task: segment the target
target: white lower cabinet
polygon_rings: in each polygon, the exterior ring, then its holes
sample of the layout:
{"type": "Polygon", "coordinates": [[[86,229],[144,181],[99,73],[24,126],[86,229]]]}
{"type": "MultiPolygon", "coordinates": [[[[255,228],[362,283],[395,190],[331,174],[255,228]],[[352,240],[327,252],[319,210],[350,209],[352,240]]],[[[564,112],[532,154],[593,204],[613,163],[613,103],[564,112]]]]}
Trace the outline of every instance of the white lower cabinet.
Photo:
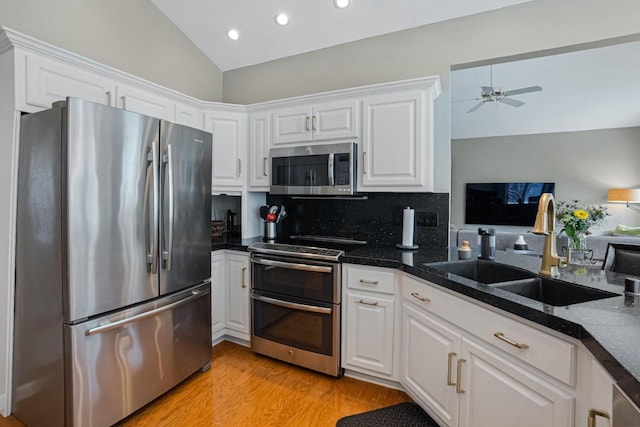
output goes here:
{"type": "Polygon", "coordinates": [[[578,414],[578,421],[582,421],[586,418],[589,422],[593,422],[592,427],[611,427],[613,424],[612,414],[613,404],[613,387],[614,381],[602,366],[595,360],[591,360],[591,382],[590,393],[588,397],[588,404],[586,407],[586,413],[578,414]]]}
{"type": "Polygon", "coordinates": [[[214,343],[226,335],[248,343],[250,339],[250,286],[249,255],[244,252],[221,250],[212,253],[212,339],[214,343]]]}
{"type": "Polygon", "coordinates": [[[226,281],[226,257],[223,252],[217,251],[212,253],[211,262],[211,295],[212,301],[211,305],[212,313],[212,341],[215,342],[224,335],[226,326],[226,290],[227,286],[226,281]]]}
{"type": "Polygon", "coordinates": [[[391,381],[398,381],[398,339],[399,317],[397,289],[397,276],[393,270],[345,264],[343,268],[343,294],[342,309],[343,317],[342,340],[342,365],[347,370],[361,373],[391,381]]]}
{"type": "Polygon", "coordinates": [[[347,306],[347,335],[345,341],[346,348],[344,366],[385,375],[391,377],[393,373],[394,304],[393,298],[380,296],[370,293],[364,293],[348,292],[346,302],[347,306]]]}
{"type": "Polygon", "coordinates": [[[456,370],[456,388],[460,398],[458,426],[465,427],[477,426],[506,427],[565,427],[574,425],[574,397],[535,375],[520,363],[502,357],[500,353],[463,336],[461,340],[460,355],[456,363],[461,368],[456,370]]]}
{"type": "Polygon", "coordinates": [[[460,334],[446,322],[426,312],[422,312],[405,302],[403,306],[402,361],[402,374],[401,381],[405,387],[415,399],[429,407],[434,415],[449,426],[458,425],[458,415],[459,399],[453,379],[455,374],[455,365],[459,352],[460,334]]]}
{"type": "Polygon", "coordinates": [[[228,334],[248,341],[250,337],[250,284],[249,255],[244,253],[235,252],[227,254],[226,264],[227,280],[227,290],[226,325],[228,334]]]}
{"type": "Polygon", "coordinates": [[[546,360],[539,360],[538,355],[543,354],[556,359],[561,366],[568,364],[570,372],[575,362],[559,344],[557,338],[549,336],[552,345],[540,339],[541,332],[438,289],[427,283],[405,275],[402,282],[402,331],[401,346],[402,362],[401,383],[410,395],[433,417],[444,426],[453,427],[526,427],[530,426],[569,427],[574,425],[576,394],[572,387],[555,378],[557,373],[542,371],[538,366],[547,366],[546,360]],[[507,331],[507,336],[516,335],[523,343],[530,343],[512,354],[511,347],[522,344],[515,342],[503,349],[506,342],[495,337],[493,333],[485,333],[485,329],[489,331],[507,331]],[[495,339],[485,341],[485,336],[495,339]]]}

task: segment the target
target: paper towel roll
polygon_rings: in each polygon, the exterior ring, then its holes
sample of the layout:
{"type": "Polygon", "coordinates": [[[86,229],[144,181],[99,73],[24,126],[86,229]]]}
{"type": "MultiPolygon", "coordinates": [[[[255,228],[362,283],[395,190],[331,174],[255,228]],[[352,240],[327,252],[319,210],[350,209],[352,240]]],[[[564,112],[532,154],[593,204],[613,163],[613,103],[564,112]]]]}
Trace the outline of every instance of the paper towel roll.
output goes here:
{"type": "Polygon", "coordinates": [[[403,210],[403,221],[402,242],[402,246],[408,247],[413,246],[414,220],[414,209],[408,207],[403,210]]]}

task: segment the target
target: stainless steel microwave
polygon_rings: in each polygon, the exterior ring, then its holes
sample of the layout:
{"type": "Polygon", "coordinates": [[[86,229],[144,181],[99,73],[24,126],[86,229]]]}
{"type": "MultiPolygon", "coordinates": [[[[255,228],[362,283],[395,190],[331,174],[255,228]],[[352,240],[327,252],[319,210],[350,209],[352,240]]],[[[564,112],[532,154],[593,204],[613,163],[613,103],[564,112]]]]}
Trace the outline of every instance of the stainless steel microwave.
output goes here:
{"type": "Polygon", "coordinates": [[[274,148],[270,150],[271,168],[271,177],[270,194],[281,195],[355,195],[357,187],[356,182],[357,170],[356,166],[357,152],[357,144],[352,142],[347,143],[325,144],[316,144],[298,147],[274,148]]]}

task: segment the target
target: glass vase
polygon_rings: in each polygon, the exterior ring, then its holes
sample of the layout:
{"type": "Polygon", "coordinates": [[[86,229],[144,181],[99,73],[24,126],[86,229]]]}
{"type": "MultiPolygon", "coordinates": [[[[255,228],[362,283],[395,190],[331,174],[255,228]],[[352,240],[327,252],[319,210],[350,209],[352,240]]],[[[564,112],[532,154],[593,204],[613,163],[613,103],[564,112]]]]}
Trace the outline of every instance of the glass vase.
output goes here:
{"type": "Polygon", "coordinates": [[[586,233],[577,233],[573,236],[568,236],[568,248],[575,252],[587,250],[586,237],[586,233]]]}

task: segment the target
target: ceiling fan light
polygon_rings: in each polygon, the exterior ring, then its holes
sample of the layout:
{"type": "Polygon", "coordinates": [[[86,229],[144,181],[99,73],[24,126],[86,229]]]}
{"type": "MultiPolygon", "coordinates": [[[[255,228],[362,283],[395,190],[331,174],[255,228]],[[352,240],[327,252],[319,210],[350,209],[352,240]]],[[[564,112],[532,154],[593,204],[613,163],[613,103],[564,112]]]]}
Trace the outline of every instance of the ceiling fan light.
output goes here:
{"type": "Polygon", "coordinates": [[[349,6],[350,4],[350,0],[334,0],[334,6],[340,9],[343,9],[349,6]]]}
{"type": "Polygon", "coordinates": [[[227,35],[230,39],[234,40],[238,40],[239,38],[239,33],[238,31],[234,29],[230,29],[227,33],[227,35]]]}

